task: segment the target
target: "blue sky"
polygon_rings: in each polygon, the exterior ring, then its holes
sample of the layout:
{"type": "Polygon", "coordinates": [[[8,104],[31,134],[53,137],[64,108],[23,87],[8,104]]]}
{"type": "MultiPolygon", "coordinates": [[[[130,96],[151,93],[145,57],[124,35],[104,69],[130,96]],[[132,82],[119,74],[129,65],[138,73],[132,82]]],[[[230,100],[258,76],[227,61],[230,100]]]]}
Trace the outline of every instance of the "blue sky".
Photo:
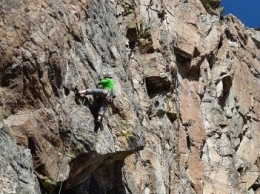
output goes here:
{"type": "Polygon", "coordinates": [[[224,7],[224,11],[222,15],[224,16],[230,13],[238,18],[246,27],[255,28],[259,28],[260,26],[260,0],[221,0],[221,7],[224,7]]]}

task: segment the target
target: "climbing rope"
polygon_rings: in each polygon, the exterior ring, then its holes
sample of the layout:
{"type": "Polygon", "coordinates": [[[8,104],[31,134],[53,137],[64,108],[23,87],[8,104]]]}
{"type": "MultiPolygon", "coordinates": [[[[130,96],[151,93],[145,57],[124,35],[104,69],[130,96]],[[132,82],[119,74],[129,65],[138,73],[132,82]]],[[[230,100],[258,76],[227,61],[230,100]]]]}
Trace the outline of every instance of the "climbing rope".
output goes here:
{"type": "MultiPolygon", "coordinates": [[[[65,145],[63,141],[62,140],[63,147],[62,151],[63,150],[62,158],[61,158],[59,163],[57,164],[58,170],[56,178],[56,181],[54,182],[57,182],[61,169],[62,162],[66,154],[65,147],[65,145]]],[[[63,183],[63,181],[60,183],[59,190],[58,194],[60,194],[62,189],[63,183]]],[[[69,139],[68,145],[72,144],[71,143],[72,138],[72,134],[71,132],[69,139]]]]}
{"type": "Polygon", "coordinates": [[[63,182],[61,182],[58,194],[60,194],[62,187],[63,182]]]}

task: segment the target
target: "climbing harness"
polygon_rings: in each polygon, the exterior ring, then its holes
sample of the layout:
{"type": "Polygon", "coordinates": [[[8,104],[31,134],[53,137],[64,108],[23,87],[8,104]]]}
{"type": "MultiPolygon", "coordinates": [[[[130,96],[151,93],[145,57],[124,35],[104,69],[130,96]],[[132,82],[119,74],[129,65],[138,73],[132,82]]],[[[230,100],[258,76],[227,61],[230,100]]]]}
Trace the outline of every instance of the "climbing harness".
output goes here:
{"type": "Polygon", "coordinates": [[[116,96],[112,90],[111,92],[109,92],[106,96],[106,101],[110,103],[112,103],[114,99],[116,96]]]}
{"type": "Polygon", "coordinates": [[[101,94],[100,97],[104,98],[108,97],[106,96],[111,92],[109,90],[105,89],[103,89],[101,94]]]}

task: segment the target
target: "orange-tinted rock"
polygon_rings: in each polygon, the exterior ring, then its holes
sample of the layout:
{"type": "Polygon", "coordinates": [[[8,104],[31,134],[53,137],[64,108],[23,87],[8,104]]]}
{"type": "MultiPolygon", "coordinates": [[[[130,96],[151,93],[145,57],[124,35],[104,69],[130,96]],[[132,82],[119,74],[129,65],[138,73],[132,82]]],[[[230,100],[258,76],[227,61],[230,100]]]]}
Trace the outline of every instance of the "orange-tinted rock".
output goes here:
{"type": "Polygon", "coordinates": [[[259,193],[259,146],[260,99],[259,30],[248,29],[234,16],[220,17],[219,0],[205,1],[186,0],[180,1],[118,1],[112,0],[82,1],[40,1],[36,4],[30,0],[25,2],[21,1],[5,1],[1,2],[0,41],[0,131],[0,190],[8,193],[42,193],[39,184],[56,194],[61,189],[63,193],[126,193],[145,194],[154,193],[163,194],[186,193],[259,193]],[[95,88],[103,72],[108,70],[114,73],[116,99],[106,111],[102,126],[98,130],[94,124],[98,102],[91,96],[77,101],[73,91],[76,85],[78,89],[95,88]],[[39,182],[32,177],[38,176],[39,182]]]}

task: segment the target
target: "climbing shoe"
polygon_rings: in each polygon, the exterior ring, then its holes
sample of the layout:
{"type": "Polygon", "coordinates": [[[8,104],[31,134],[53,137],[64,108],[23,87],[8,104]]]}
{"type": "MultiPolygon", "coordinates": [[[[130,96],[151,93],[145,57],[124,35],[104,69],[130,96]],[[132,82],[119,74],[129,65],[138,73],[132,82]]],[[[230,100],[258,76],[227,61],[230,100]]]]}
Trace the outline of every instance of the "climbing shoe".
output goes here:
{"type": "Polygon", "coordinates": [[[77,96],[81,95],[80,94],[76,86],[74,89],[74,94],[77,96]]]}
{"type": "Polygon", "coordinates": [[[76,97],[76,102],[78,105],[82,105],[83,104],[83,100],[79,97],[76,97]]]}

